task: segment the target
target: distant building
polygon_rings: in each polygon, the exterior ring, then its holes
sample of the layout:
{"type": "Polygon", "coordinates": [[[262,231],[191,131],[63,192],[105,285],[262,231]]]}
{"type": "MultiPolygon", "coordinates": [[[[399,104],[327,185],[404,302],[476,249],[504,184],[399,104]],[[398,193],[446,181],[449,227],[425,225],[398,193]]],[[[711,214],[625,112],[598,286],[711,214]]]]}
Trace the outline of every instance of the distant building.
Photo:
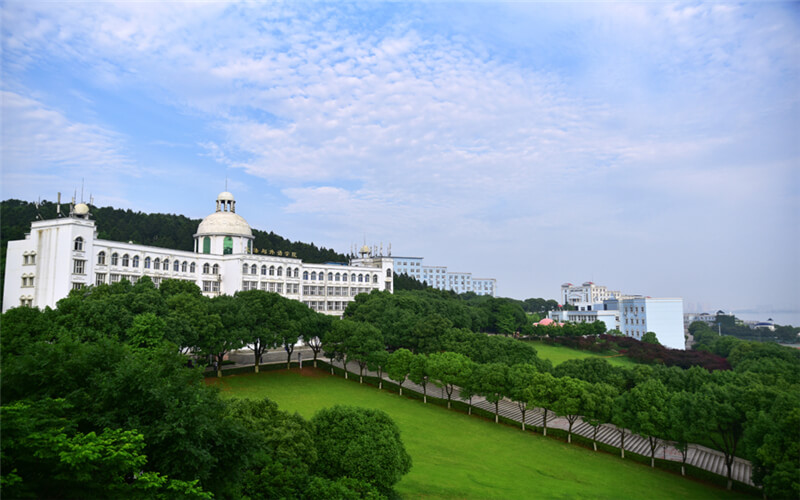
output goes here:
{"type": "Polygon", "coordinates": [[[134,283],[146,275],[158,286],[165,279],[176,279],[196,283],[205,296],[230,295],[238,291],[258,289],[273,292],[304,303],[314,310],[332,315],[340,315],[357,294],[380,290],[392,291],[393,275],[393,258],[379,255],[365,246],[348,264],[331,263],[321,264],[306,263],[287,252],[254,249],[252,231],[246,220],[236,213],[234,196],[224,191],[216,199],[216,211],[201,221],[194,237],[194,252],[98,239],[95,223],[90,217],[88,205],[81,203],[73,206],[68,217],[34,221],[24,240],[9,241],[6,262],[3,310],[18,306],[53,307],[72,290],[94,285],[117,283],[124,279],[134,283]]]}
{"type": "Polygon", "coordinates": [[[681,298],[654,298],[637,295],[626,295],[591,282],[586,282],[578,286],[567,282],[561,286],[562,301],[579,309],[574,311],[561,310],[548,312],[548,318],[561,322],[586,322],[603,321],[608,330],[617,329],[627,336],[639,339],[648,331],[655,332],[660,343],[665,346],[677,349],[685,349],[683,302],[681,298]]]}
{"type": "Polygon", "coordinates": [[[700,321],[705,323],[711,325],[716,322],[716,313],[712,314],[710,313],[705,312],[701,313],[684,313],[684,327],[688,330],[688,326],[692,323],[696,321],[700,321]]]}
{"type": "Polygon", "coordinates": [[[605,286],[598,285],[593,282],[585,282],[580,285],[574,285],[571,283],[565,283],[561,285],[561,294],[562,304],[568,304],[575,307],[580,311],[591,311],[594,305],[602,302],[608,299],[617,299],[624,298],[621,292],[608,290],[605,286]]]}
{"type": "Polygon", "coordinates": [[[446,266],[424,266],[422,257],[393,257],[395,272],[399,274],[406,274],[434,288],[453,291],[459,293],[473,292],[479,295],[488,295],[495,296],[496,290],[496,278],[473,278],[471,273],[465,272],[449,272],[446,266]]]}

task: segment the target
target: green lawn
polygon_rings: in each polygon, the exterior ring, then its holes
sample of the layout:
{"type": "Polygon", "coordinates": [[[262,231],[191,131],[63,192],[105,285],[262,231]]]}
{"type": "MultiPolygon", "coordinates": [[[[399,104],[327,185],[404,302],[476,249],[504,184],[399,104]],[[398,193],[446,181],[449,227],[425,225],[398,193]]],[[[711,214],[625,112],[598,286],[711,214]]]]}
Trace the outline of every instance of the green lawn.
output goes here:
{"type": "Polygon", "coordinates": [[[668,499],[685,498],[749,498],[606,454],[592,451],[510,427],[410,399],[354,381],[332,376],[325,371],[306,368],[302,373],[297,369],[209,379],[209,383],[218,385],[225,396],[258,398],[266,396],[278,403],[281,408],[310,418],[318,409],[338,404],[384,409],[400,426],[405,445],[413,460],[412,470],[395,488],[406,498],[606,498],[616,500],[626,498],[668,499]]]}
{"type": "Polygon", "coordinates": [[[529,341],[536,349],[540,358],[545,359],[550,359],[554,366],[570,359],[582,359],[592,357],[601,357],[607,360],[611,364],[615,366],[633,366],[638,363],[624,356],[619,355],[613,356],[568,348],[561,346],[548,344],[540,341],[529,341]]]}

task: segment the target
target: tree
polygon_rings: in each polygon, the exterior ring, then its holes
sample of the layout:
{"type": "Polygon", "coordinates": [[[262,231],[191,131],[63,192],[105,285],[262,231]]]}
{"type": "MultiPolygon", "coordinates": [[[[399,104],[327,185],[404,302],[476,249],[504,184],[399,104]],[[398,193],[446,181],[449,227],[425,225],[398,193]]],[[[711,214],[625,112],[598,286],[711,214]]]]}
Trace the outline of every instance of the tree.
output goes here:
{"type": "Polygon", "coordinates": [[[625,439],[627,432],[627,428],[633,427],[635,417],[630,410],[629,399],[629,392],[624,392],[615,398],[614,403],[611,423],[616,426],[620,436],[620,455],[624,460],[625,454],[625,439]]]}
{"type": "Polygon", "coordinates": [[[385,350],[376,350],[369,354],[368,359],[368,368],[373,371],[377,372],[379,381],[379,389],[382,389],[383,375],[384,371],[389,359],[390,354],[385,350]]]}
{"type": "Polygon", "coordinates": [[[641,342],[653,344],[657,344],[661,345],[657,338],[656,333],[651,331],[649,331],[642,335],[641,342]]]}
{"type": "Polygon", "coordinates": [[[239,308],[239,319],[241,328],[244,334],[243,341],[252,346],[254,357],[254,372],[259,373],[261,358],[266,350],[275,346],[278,340],[278,332],[282,330],[288,322],[288,317],[285,310],[276,305],[282,298],[276,294],[258,290],[240,291],[235,295],[239,308]]]}
{"type": "Polygon", "coordinates": [[[43,498],[157,497],[178,496],[185,498],[211,499],[211,495],[203,491],[196,480],[189,482],[170,479],[156,472],[142,472],[147,463],[144,436],[136,431],[105,428],[101,431],[78,432],[74,422],[66,418],[71,406],[64,399],[45,399],[38,401],[23,400],[0,407],[3,423],[3,439],[0,445],[4,471],[2,479],[3,495],[10,498],[36,497],[43,498]]]}
{"type": "Polygon", "coordinates": [[[349,334],[348,325],[344,320],[333,320],[330,329],[324,334],[323,341],[323,350],[325,354],[330,360],[331,374],[334,374],[334,360],[343,362],[345,378],[348,379],[346,352],[346,341],[349,334]]]}
{"type": "Polygon", "coordinates": [[[583,405],[585,414],[584,421],[589,425],[593,427],[593,445],[594,451],[597,451],[597,436],[600,426],[611,421],[614,407],[614,399],[618,394],[618,390],[613,386],[604,382],[599,382],[594,384],[585,391],[583,395],[584,400],[583,405]]]}
{"type": "Polygon", "coordinates": [[[584,405],[585,401],[584,394],[588,389],[588,384],[581,380],[568,377],[556,379],[557,383],[553,387],[555,394],[555,400],[552,406],[553,411],[559,415],[564,416],[568,422],[568,443],[571,443],[571,435],[573,426],[585,409],[584,405]]]}
{"type": "Polygon", "coordinates": [[[489,402],[494,404],[495,408],[495,423],[499,423],[499,402],[508,391],[508,373],[509,369],[506,365],[499,363],[493,363],[489,364],[476,364],[469,378],[472,380],[472,385],[477,394],[482,396],[489,402]]]}
{"type": "Polygon", "coordinates": [[[445,332],[453,326],[452,322],[439,314],[433,314],[417,321],[412,330],[409,339],[409,348],[416,353],[431,353],[440,350],[441,338],[445,332]]]}
{"type": "Polygon", "coordinates": [[[223,376],[221,368],[226,354],[245,345],[243,340],[247,335],[246,330],[242,325],[239,310],[239,303],[233,296],[221,295],[210,300],[210,312],[220,320],[214,322],[215,329],[207,332],[207,336],[199,340],[201,351],[205,354],[213,355],[217,364],[217,377],[223,376]]]}
{"type": "Polygon", "coordinates": [[[668,434],[668,418],[667,407],[670,397],[668,392],[659,379],[650,379],[634,387],[628,394],[626,401],[628,406],[627,410],[632,418],[630,422],[632,431],[647,437],[651,454],[651,467],[655,467],[655,451],[660,443],[659,437],[668,434]]]}
{"type": "Polygon", "coordinates": [[[412,360],[409,367],[409,373],[408,378],[414,383],[420,385],[423,389],[423,402],[427,404],[427,386],[429,379],[429,371],[427,354],[416,354],[412,360]]]}
{"type": "Polygon", "coordinates": [[[516,364],[510,368],[508,376],[508,394],[511,399],[516,402],[520,410],[522,418],[521,427],[524,432],[526,425],[526,414],[528,403],[529,388],[533,385],[537,371],[532,365],[524,364],[516,364]]]}
{"type": "Polygon", "coordinates": [[[314,442],[318,456],[317,468],[326,477],[333,479],[345,476],[370,483],[385,494],[391,492],[392,488],[411,468],[411,458],[406,451],[401,438],[399,429],[391,418],[382,410],[368,409],[337,405],[317,412],[311,420],[314,431],[314,442]]]}
{"type": "MultiPolygon", "coordinates": [[[[201,488],[218,496],[238,497],[240,472],[249,459],[252,436],[236,421],[225,418],[225,401],[221,400],[216,390],[203,384],[200,370],[186,368],[184,357],[168,346],[145,349],[134,349],[113,339],[101,339],[95,342],[83,343],[67,335],[51,343],[40,343],[3,363],[0,393],[3,406],[22,400],[35,401],[63,398],[70,407],[65,415],[79,433],[88,436],[92,431],[102,442],[105,428],[133,431],[144,436],[144,453],[148,463],[135,471],[155,473],[173,480],[188,481],[199,480],[201,488]]],[[[6,434],[6,419],[3,415],[3,445],[10,434],[6,434]]],[[[115,439],[112,448],[123,444],[115,439]]],[[[56,428],[70,428],[59,423],[56,428]]]]}
{"type": "Polygon", "coordinates": [[[402,386],[406,379],[410,370],[411,361],[413,360],[414,356],[412,352],[405,348],[401,348],[392,353],[389,357],[386,369],[388,377],[397,382],[399,386],[399,394],[402,395],[402,386]]]}
{"type": "MultiPolygon", "coordinates": [[[[275,308],[279,311],[285,311],[286,322],[278,332],[277,335],[279,341],[287,354],[287,370],[290,369],[291,359],[295,346],[299,342],[303,326],[307,319],[313,312],[309,307],[300,302],[284,298],[280,296],[275,308]]],[[[283,317],[282,313],[279,317],[283,317]]]]}
{"type": "Polygon", "coordinates": [[[703,417],[695,423],[724,455],[728,479],[727,490],[732,488],[732,467],[738,446],[744,432],[747,412],[753,410],[752,401],[748,396],[737,374],[730,372],[718,372],[712,374],[711,383],[706,384],[697,394],[694,406],[703,417]]]}
{"type": "Polygon", "coordinates": [[[800,465],[797,458],[800,453],[800,443],[796,434],[800,428],[800,399],[796,393],[780,392],[767,408],[751,412],[748,418],[748,424],[743,441],[752,457],[753,469],[752,479],[755,484],[762,486],[764,495],[769,498],[800,498],[800,484],[797,479],[800,475],[800,465]]]}
{"type": "Polygon", "coordinates": [[[355,360],[359,367],[359,382],[363,384],[363,371],[367,367],[370,358],[374,353],[385,350],[385,346],[382,333],[375,326],[365,323],[352,322],[352,329],[349,336],[345,342],[345,346],[347,357],[355,360]]]}
{"type": "Polygon", "coordinates": [[[211,300],[201,295],[185,292],[166,296],[167,313],[165,317],[166,325],[166,338],[178,346],[181,353],[186,354],[200,347],[203,342],[214,334],[221,326],[221,321],[219,315],[210,311],[211,300]]]}
{"type": "Polygon", "coordinates": [[[275,403],[265,398],[260,400],[242,399],[232,399],[227,409],[227,416],[243,424],[253,434],[253,441],[249,445],[254,452],[246,468],[241,481],[243,495],[252,498],[296,498],[302,496],[305,483],[309,481],[317,456],[311,424],[299,415],[280,411],[275,403]]]}
{"type": "Polygon", "coordinates": [[[317,368],[317,357],[322,350],[323,344],[322,340],[331,326],[331,317],[324,314],[314,313],[307,317],[302,329],[303,333],[303,338],[306,345],[311,348],[314,354],[313,362],[313,366],[317,368]]]}
{"type": "Polygon", "coordinates": [[[448,403],[448,410],[451,406],[451,399],[455,386],[462,383],[470,376],[470,372],[472,367],[469,359],[461,354],[450,352],[430,354],[428,366],[431,377],[436,385],[444,388],[447,395],[448,403]]]}
{"type": "Polygon", "coordinates": [[[528,391],[528,404],[539,407],[543,409],[543,435],[547,436],[547,428],[548,412],[552,407],[556,400],[556,396],[553,388],[556,384],[557,379],[549,373],[536,373],[532,378],[532,383],[528,391]]]}
{"type": "Polygon", "coordinates": [[[151,312],[134,316],[132,326],[126,330],[126,334],[129,344],[136,348],[152,348],[162,344],[165,340],[166,323],[162,318],[151,312]]]}
{"type": "Polygon", "coordinates": [[[696,415],[695,404],[695,397],[693,393],[685,391],[672,392],[666,409],[667,417],[667,430],[666,437],[673,441],[673,445],[681,454],[682,459],[681,464],[681,475],[685,477],[685,466],[688,454],[689,444],[697,435],[694,429],[693,422],[698,418],[702,418],[696,415]]]}

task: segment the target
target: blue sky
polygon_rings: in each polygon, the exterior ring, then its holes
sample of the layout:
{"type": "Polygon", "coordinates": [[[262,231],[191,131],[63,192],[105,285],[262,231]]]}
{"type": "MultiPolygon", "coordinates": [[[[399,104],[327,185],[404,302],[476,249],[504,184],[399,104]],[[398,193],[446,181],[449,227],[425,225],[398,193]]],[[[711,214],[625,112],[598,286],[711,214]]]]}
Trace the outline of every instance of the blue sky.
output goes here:
{"type": "Polygon", "coordinates": [[[227,178],[240,212],[254,227],[347,252],[352,242],[391,243],[395,255],[424,256],[428,263],[497,279],[500,295],[556,297],[561,283],[591,280],[629,293],[684,297],[687,310],[724,309],[798,312],[800,271],[800,3],[439,3],[405,2],[231,4],[191,2],[60,3],[11,0],[2,4],[2,197],[35,200],[80,190],[81,179],[97,204],[202,217],[211,212],[227,178]]]}

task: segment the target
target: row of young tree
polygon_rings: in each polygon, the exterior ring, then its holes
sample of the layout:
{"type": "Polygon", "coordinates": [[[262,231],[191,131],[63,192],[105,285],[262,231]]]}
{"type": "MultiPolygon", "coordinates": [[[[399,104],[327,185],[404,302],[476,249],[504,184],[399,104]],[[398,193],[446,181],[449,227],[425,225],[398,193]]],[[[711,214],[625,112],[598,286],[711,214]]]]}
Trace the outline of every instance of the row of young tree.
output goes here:
{"type": "Polygon", "coordinates": [[[276,295],[263,292],[222,299],[205,299],[183,284],[165,281],[159,290],[144,280],[134,286],[124,283],[72,293],[55,311],[19,307],[2,314],[0,404],[2,422],[0,495],[10,498],[272,498],[345,499],[394,497],[392,487],[412,465],[394,422],[383,412],[349,407],[336,407],[320,411],[310,420],[280,411],[273,402],[221,398],[218,390],[203,383],[202,367],[187,368],[187,345],[205,345],[213,353],[226,342],[243,342],[220,339],[217,329],[238,329],[240,338],[253,318],[231,322],[231,315],[246,319],[248,300],[264,300],[271,306],[272,326],[259,325],[263,342],[275,328],[297,331],[312,314],[282,309],[276,295]]]}
{"type": "MultiPolygon", "coordinates": [[[[800,399],[800,353],[774,344],[761,344],[720,337],[715,345],[672,357],[661,353],[661,362],[629,368],[614,367],[601,358],[568,361],[555,368],[538,358],[534,348],[523,340],[473,333],[476,311],[460,307],[464,301],[443,297],[441,303],[425,303],[426,292],[418,292],[416,298],[411,293],[390,298],[378,293],[360,297],[322,339],[321,348],[332,362],[356,363],[361,377],[367,368],[387,375],[401,386],[408,379],[421,386],[426,400],[428,382],[443,389],[448,401],[458,392],[468,403],[476,394],[495,404],[496,420],[501,398],[515,401],[523,413],[529,406],[544,409],[544,426],[552,414],[563,416],[569,422],[568,440],[574,423],[581,417],[596,428],[610,422],[618,427],[624,451],[625,432],[631,431],[649,438],[652,462],[657,449],[668,441],[674,444],[686,461],[687,444],[696,441],[724,452],[730,488],[734,456],[743,456],[753,461],[753,482],[764,487],[767,496],[779,498],[800,493],[795,478],[800,470],[795,459],[799,447],[800,399]]],[[[633,352],[637,349],[669,351],[656,344],[648,344],[624,337],[572,336],[587,342],[622,342],[633,352]]]]}

